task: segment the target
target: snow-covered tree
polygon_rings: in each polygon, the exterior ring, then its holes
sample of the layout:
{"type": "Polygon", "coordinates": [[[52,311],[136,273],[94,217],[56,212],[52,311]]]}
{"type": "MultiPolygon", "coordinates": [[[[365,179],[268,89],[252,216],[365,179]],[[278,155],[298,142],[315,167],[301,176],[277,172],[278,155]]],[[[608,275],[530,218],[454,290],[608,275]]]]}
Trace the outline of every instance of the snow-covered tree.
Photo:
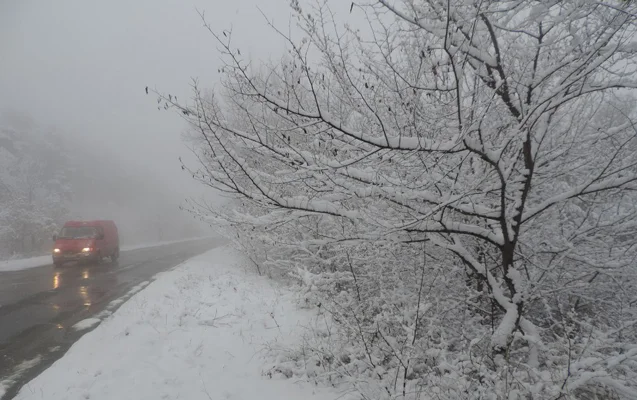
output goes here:
{"type": "Polygon", "coordinates": [[[71,189],[68,181],[69,173],[69,162],[57,135],[42,130],[29,120],[14,114],[6,113],[0,122],[0,256],[22,254],[26,252],[43,250],[42,246],[49,241],[52,234],[56,232],[58,223],[62,223],[68,211],[67,206],[71,196],[71,189]]]}
{"type": "Polygon", "coordinates": [[[634,91],[637,87],[636,4],[623,1],[438,1],[412,0],[351,3],[351,15],[365,16],[367,27],[340,26],[326,1],[304,11],[296,0],[291,3],[304,34],[298,41],[282,33],[290,51],[280,63],[254,69],[232,44],[228,33],[214,34],[226,61],[223,93],[204,96],[195,83],[194,104],[180,104],[171,96],[161,96],[167,107],[176,107],[198,135],[200,167],[192,170],[194,178],[243,202],[242,206],[223,213],[206,207],[196,209],[214,221],[234,226],[239,239],[248,235],[254,249],[261,243],[261,261],[286,267],[309,285],[310,297],[332,316],[344,341],[315,345],[313,372],[351,378],[368,397],[451,398],[637,398],[637,240],[637,129],[634,91]]]}

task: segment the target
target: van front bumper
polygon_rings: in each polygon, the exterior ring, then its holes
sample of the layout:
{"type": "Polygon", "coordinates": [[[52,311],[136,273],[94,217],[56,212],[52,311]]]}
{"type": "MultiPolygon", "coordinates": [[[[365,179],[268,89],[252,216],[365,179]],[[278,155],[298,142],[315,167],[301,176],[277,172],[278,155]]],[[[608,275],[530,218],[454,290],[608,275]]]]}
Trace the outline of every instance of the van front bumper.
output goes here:
{"type": "Polygon", "coordinates": [[[89,260],[94,260],[98,257],[96,252],[69,252],[61,254],[53,254],[53,262],[65,262],[89,260]]]}

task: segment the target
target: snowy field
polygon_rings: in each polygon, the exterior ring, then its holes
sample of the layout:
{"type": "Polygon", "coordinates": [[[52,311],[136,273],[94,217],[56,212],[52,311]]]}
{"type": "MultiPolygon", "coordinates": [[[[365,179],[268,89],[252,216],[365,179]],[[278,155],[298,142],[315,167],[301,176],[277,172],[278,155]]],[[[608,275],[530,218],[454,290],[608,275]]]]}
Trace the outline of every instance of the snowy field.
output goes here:
{"type": "MultiPolygon", "coordinates": [[[[156,280],[135,294],[113,314],[104,318],[95,329],[85,335],[60,359],[44,372],[23,387],[16,398],[20,400],[35,399],[101,400],[112,399],[216,399],[248,399],[253,400],[306,399],[325,400],[347,398],[333,390],[268,374],[270,358],[266,348],[274,342],[290,344],[300,340],[304,325],[312,319],[310,312],[297,310],[290,293],[242,266],[228,247],[221,247],[194,258],[169,271],[157,275],[156,280]]],[[[95,325],[97,321],[90,319],[81,328],[95,325]]]]}
{"type": "MultiPolygon", "coordinates": [[[[0,261],[0,272],[16,271],[48,265],[53,263],[52,262],[51,254],[50,255],[42,256],[20,259],[0,261]]],[[[122,246],[121,249],[122,252],[167,245],[201,239],[204,238],[193,238],[191,239],[159,242],[155,243],[141,244],[129,246],[122,246]]]]}

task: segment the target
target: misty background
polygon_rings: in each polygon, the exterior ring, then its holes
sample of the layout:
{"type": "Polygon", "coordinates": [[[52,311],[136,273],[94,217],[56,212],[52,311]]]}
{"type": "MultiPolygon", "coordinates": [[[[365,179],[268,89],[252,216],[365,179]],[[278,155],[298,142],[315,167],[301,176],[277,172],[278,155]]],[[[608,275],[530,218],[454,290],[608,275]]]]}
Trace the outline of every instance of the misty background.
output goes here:
{"type": "MultiPolygon", "coordinates": [[[[196,77],[201,87],[212,89],[219,84],[220,53],[215,40],[205,28],[199,12],[217,33],[232,31],[232,41],[255,63],[279,61],[285,54],[285,40],[268,25],[268,20],[284,33],[299,32],[291,15],[289,0],[239,0],[231,2],[216,0],[154,0],[95,2],[81,0],[45,1],[0,2],[0,184],[0,259],[50,251],[50,236],[67,219],[114,219],[120,228],[122,244],[132,244],[171,240],[213,234],[210,228],[178,208],[186,198],[195,198],[216,206],[225,200],[181,170],[180,156],[188,166],[197,163],[183,138],[188,127],[177,114],[159,109],[152,89],[186,99],[191,98],[191,80],[196,77]],[[144,93],[147,85],[152,94],[144,93]]],[[[349,18],[349,3],[343,2],[333,9],[349,18]]]]}
{"type": "MultiPolygon", "coordinates": [[[[212,234],[211,229],[178,208],[185,198],[194,197],[216,204],[224,201],[214,193],[194,181],[180,167],[179,157],[191,165],[194,160],[182,137],[187,127],[177,114],[158,111],[154,96],[145,94],[145,86],[186,98],[190,97],[190,78],[197,78],[205,86],[213,88],[218,80],[219,58],[215,42],[203,26],[197,11],[204,12],[208,22],[219,31],[233,29],[233,38],[251,57],[263,60],[281,57],[284,42],[268,27],[259,7],[265,6],[261,0],[246,0],[227,2],[218,0],[194,1],[161,0],[94,2],[68,0],[59,2],[1,2],[0,7],[0,181],[0,199],[2,210],[0,216],[0,259],[49,251],[51,234],[67,219],[114,219],[120,229],[122,244],[171,240],[212,234]]],[[[290,24],[289,1],[271,0],[263,11],[270,19],[284,27],[290,24]]]]}

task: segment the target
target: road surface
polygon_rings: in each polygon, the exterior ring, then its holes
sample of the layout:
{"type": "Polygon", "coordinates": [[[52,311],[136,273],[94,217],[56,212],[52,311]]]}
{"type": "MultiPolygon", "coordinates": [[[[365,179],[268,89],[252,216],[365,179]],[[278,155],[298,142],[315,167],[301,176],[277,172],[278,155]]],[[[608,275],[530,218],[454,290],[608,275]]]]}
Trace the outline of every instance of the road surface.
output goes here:
{"type": "Polygon", "coordinates": [[[38,359],[38,363],[19,377],[14,377],[16,383],[4,388],[6,392],[2,400],[11,399],[23,385],[50,365],[65,353],[71,345],[88,331],[77,331],[70,328],[75,324],[100,312],[112,301],[124,295],[135,286],[150,279],[156,274],[171,268],[188,259],[223,243],[221,239],[207,239],[123,252],[117,265],[105,260],[101,265],[79,265],[69,264],[57,269],[51,265],[19,271],[0,273],[0,383],[14,375],[19,365],[30,360],[38,359]]]}

